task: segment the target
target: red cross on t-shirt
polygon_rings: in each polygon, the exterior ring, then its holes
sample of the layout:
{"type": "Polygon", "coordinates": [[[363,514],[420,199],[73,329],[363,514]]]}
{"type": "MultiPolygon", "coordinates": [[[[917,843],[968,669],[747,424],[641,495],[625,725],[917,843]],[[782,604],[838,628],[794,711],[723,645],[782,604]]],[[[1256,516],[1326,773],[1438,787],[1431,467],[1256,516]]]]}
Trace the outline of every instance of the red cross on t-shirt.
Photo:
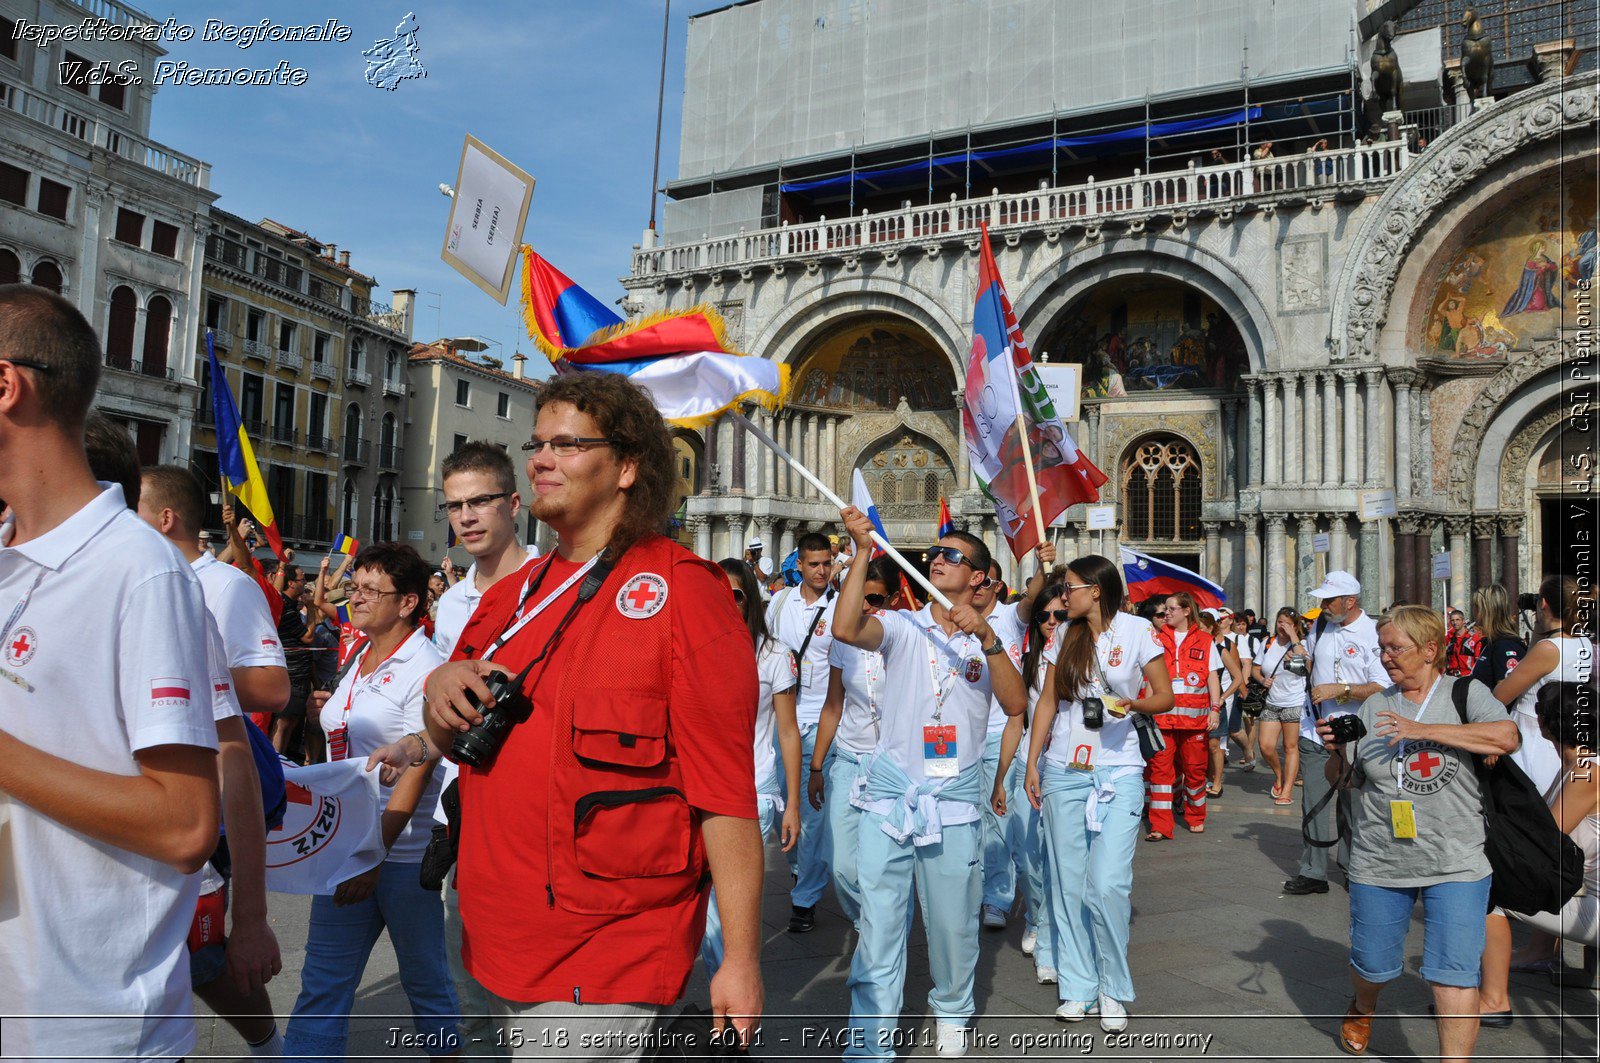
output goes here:
{"type": "Polygon", "coordinates": [[[1434,771],[1442,765],[1442,759],[1429,752],[1422,752],[1412,761],[1412,767],[1425,779],[1430,778],[1434,771]]]}
{"type": "Polygon", "coordinates": [[[626,596],[635,609],[642,610],[648,607],[658,596],[658,592],[647,583],[642,582],[632,590],[628,592],[626,596]]]}
{"type": "Polygon", "coordinates": [[[31,647],[26,634],[21,634],[11,645],[11,649],[15,657],[20,658],[29,652],[31,647]]]}

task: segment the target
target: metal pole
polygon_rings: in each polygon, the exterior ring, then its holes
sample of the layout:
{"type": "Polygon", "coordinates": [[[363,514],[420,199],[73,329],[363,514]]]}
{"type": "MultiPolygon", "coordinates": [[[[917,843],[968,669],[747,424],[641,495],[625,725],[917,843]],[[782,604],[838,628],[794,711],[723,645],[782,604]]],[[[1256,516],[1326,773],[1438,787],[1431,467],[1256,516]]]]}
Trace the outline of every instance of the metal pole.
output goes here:
{"type": "Polygon", "coordinates": [[[659,84],[658,89],[658,108],[652,169],[651,192],[651,202],[648,229],[653,232],[656,228],[656,214],[657,190],[659,183],[659,161],[664,102],[664,90],[671,0],[666,0],[664,14],[659,84]]]}

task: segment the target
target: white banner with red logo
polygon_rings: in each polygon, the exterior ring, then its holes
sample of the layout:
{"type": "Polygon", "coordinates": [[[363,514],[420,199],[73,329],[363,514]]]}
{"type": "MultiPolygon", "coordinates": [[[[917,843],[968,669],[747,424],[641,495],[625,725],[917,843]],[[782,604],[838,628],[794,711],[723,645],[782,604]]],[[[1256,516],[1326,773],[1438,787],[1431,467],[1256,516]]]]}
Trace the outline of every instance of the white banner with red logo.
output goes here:
{"type": "Polygon", "coordinates": [[[365,758],[305,766],[283,763],[288,800],[283,823],[267,833],[266,860],[266,886],[271,891],[296,894],[331,895],[338,885],[377,866],[384,858],[380,821],[382,807],[379,794],[378,772],[364,772],[365,758]]]}

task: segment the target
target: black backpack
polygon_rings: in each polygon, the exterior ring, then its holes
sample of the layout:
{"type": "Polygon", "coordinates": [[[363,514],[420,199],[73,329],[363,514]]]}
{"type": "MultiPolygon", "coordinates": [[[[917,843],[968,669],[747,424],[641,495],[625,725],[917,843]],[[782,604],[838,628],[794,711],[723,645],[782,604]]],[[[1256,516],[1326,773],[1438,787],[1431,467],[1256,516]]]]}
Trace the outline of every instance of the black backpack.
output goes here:
{"type": "MultiPolygon", "coordinates": [[[[1502,754],[1492,768],[1485,767],[1481,755],[1473,755],[1485,823],[1485,849],[1492,871],[1490,903],[1517,913],[1559,912],[1582,886],[1585,856],[1574,840],[1560,829],[1542,795],[1511,757],[1502,754]]],[[[1471,681],[1459,678],[1452,682],[1451,698],[1463,725],[1468,722],[1466,706],[1471,681]]]]}

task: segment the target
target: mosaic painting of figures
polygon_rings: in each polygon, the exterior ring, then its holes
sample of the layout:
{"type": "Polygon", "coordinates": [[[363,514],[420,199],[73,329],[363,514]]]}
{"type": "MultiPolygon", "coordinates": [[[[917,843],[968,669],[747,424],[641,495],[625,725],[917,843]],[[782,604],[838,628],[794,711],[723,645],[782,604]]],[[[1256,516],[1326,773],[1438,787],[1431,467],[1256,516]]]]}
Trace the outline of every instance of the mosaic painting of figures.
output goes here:
{"type": "Polygon", "coordinates": [[[855,325],[826,338],[805,364],[790,401],[800,404],[841,409],[892,410],[903,395],[913,410],[950,409],[954,404],[955,379],[947,359],[922,335],[910,330],[873,324],[855,325]]]}

